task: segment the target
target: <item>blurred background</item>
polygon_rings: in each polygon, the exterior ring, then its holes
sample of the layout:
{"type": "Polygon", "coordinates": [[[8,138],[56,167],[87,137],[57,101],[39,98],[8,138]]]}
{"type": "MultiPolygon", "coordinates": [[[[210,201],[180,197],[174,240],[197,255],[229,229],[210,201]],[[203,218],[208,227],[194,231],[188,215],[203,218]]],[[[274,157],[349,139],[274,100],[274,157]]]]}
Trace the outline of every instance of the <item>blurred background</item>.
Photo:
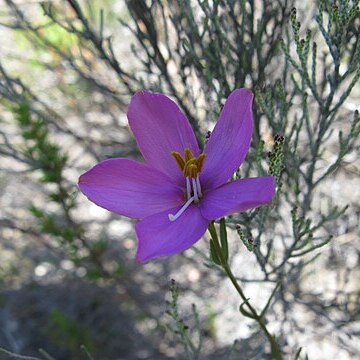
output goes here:
{"type": "Polygon", "coordinates": [[[77,189],[78,176],[102,159],[113,157],[141,158],[127,123],[126,112],[132,94],[141,89],[163,92],[175,100],[188,117],[201,145],[213,127],[227,96],[236,87],[249,87],[255,94],[254,112],[255,124],[252,147],[245,162],[237,176],[245,177],[272,174],[277,177],[277,198],[272,206],[227,218],[232,267],[254,306],[263,308],[276,287],[267,312],[268,326],[278,339],[287,359],[356,359],[360,354],[359,265],[360,254],[359,225],[360,208],[359,115],[357,111],[360,95],[360,19],[357,1],[172,1],[72,0],[46,1],[0,0],[0,6],[0,336],[0,359],[11,359],[17,354],[47,359],[270,359],[269,348],[259,329],[239,312],[240,300],[219,267],[209,259],[209,234],[185,253],[144,264],[135,263],[136,243],[133,221],[108,212],[89,202],[77,189]]]}

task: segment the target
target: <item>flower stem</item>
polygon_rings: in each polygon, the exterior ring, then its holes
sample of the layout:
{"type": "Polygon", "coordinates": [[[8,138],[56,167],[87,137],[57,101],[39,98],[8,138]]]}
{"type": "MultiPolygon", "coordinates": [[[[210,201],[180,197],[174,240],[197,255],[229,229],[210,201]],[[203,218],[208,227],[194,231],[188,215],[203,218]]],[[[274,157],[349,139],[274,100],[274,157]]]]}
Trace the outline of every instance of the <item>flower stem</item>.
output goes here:
{"type": "Polygon", "coordinates": [[[240,307],[241,312],[246,316],[251,318],[255,320],[258,324],[266,336],[271,346],[271,351],[273,359],[279,360],[283,359],[280,348],[277,342],[275,337],[270,333],[266,326],[264,319],[263,314],[259,315],[254,307],[250,304],[248,299],[245,295],[241,287],[233,273],[225,257],[218,238],[217,232],[215,227],[214,222],[210,222],[209,225],[208,230],[212,238],[215,250],[221,265],[228,277],[231,281],[241,298],[243,303],[240,307]],[[248,311],[243,309],[243,305],[247,307],[248,311]]]}

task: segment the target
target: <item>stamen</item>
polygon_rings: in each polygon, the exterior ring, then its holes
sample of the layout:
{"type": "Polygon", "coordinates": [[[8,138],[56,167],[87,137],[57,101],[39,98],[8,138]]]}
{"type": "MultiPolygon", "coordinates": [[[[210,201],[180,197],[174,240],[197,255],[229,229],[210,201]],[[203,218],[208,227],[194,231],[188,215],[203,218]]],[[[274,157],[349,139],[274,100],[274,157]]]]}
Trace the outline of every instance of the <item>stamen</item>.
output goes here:
{"type": "Polygon", "coordinates": [[[197,175],[196,178],[197,191],[200,198],[202,197],[201,184],[200,185],[199,175],[197,175]]]}
{"type": "Polygon", "coordinates": [[[170,221],[174,221],[180,217],[188,207],[195,199],[195,197],[192,197],[187,200],[187,201],[178,212],[174,215],[172,214],[168,214],[168,217],[170,221]]]}
{"type": "Polygon", "coordinates": [[[206,158],[206,153],[202,153],[197,159],[197,164],[198,172],[201,172],[204,164],[205,156],[206,158]]]}
{"type": "Polygon", "coordinates": [[[192,180],[193,191],[194,195],[193,198],[194,196],[194,202],[196,202],[196,204],[199,200],[196,181],[193,177],[191,180],[192,180]]]}
{"type": "Polygon", "coordinates": [[[196,163],[196,159],[194,158],[186,162],[184,166],[183,172],[186,177],[192,177],[191,173],[195,170],[196,172],[197,168],[195,164],[196,163]]]}
{"type": "Polygon", "coordinates": [[[179,153],[175,151],[171,151],[171,155],[173,156],[176,161],[178,165],[182,172],[184,169],[185,165],[185,161],[179,153]]]}
{"type": "Polygon", "coordinates": [[[187,195],[187,199],[190,199],[191,197],[191,186],[189,177],[186,177],[186,187],[187,195]]]}
{"type": "Polygon", "coordinates": [[[194,156],[192,152],[189,148],[187,148],[184,150],[185,158],[185,162],[189,161],[189,160],[194,158],[194,156]]]}
{"type": "Polygon", "coordinates": [[[189,169],[190,176],[191,178],[195,178],[197,173],[197,168],[195,164],[194,164],[190,166],[189,169]]]}
{"type": "Polygon", "coordinates": [[[197,157],[196,158],[190,149],[186,148],[184,151],[184,157],[180,155],[180,153],[176,151],[171,151],[171,154],[177,163],[180,169],[181,169],[186,180],[186,195],[187,199],[186,202],[175,215],[173,214],[168,214],[169,220],[173,221],[179,218],[184,212],[192,202],[198,203],[203,196],[199,175],[203,167],[206,155],[204,152],[197,157]]]}

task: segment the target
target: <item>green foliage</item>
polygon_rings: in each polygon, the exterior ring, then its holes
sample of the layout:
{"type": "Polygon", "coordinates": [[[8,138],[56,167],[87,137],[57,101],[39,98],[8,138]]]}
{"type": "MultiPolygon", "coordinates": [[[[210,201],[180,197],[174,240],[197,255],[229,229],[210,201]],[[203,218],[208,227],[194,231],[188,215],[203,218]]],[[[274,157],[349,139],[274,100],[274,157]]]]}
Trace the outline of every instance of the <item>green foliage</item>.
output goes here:
{"type": "Polygon", "coordinates": [[[311,219],[305,219],[304,216],[299,216],[298,209],[296,208],[292,209],[291,214],[293,235],[295,240],[292,247],[288,250],[289,252],[289,257],[300,257],[311,252],[320,248],[329,243],[333,237],[332,234],[326,237],[314,237],[315,231],[321,228],[339,218],[345,213],[349,206],[344,206],[346,207],[340,209],[337,207],[332,208],[328,214],[321,216],[321,220],[317,224],[313,225],[311,219]]]}
{"type": "MultiPolygon", "coordinates": [[[[281,47],[285,56],[284,74],[272,84],[256,88],[256,100],[261,110],[261,116],[267,120],[272,130],[282,134],[286,140],[279,142],[279,136],[274,137],[275,144],[270,154],[270,166],[269,173],[276,177],[278,188],[282,189],[283,200],[291,204],[294,209],[292,213],[293,233],[292,243],[287,243],[285,255],[290,258],[294,254],[302,256],[328,243],[332,237],[316,235],[324,231],[330,222],[341,218],[346,209],[333,209],[327,214],[320,214],[321,221],[311,226],[313,204],[316,198],[315,190],[342,165],[345,156],[356,149],[359,137],[358,112],[354,112],[352,121],[345,121],[348,116],[342,107],[360,77],[359,34],[354,30],[356,18],[359,16],[358,1],[340,1],[336,3],[329,1],[322,1],[319,6],[315,28],[303,30],[296,9],[292,9],[290,16],[290,26],[292,34],[285,33],[286,37],[281,42],[281,47]],[[338,151],[336,155],[322,172],[316,170],[322,167],[323,155],[329,145],[335,121],[341,118],[348,129],[338,129],[338,151]],[[319,46],[324,50],[321,58],[318,52],[319,46]],[[317,27],[319,36],[315,36],[317,27]],[[283,169],[285,176],[280,176],[283,169]]],[[[248,223],[252,220],[259,224],[261,230],[263,222],[272,213],[262,209],[253,212],[253,216],[245,216],[238,222],[250,231],[248,223]]],[[[267,246],[267,251],[263,257],[259,251],[256,255],[260,263],[269,261],[272,247],[272,241],[267,246]]],[[[264,167],[261,155],[264,146],[260,143],[257,150],[256,165],[259,172],[264,167]]],[[[257,235],[254,242],[261,245],[261,236],[257,235]]],[[[276,271],[287,262],[283,260],[280,267],[275,267],[276,271]]],[[[281,198],[278,193],[275,205],[281,198]]],[[[242,232],[241,237],[246,242],[246,238],[242,232]]]]}
{"type": "Polygon", "coordinates": [[[227,231],[225,218],[221,218],[220,221],[220,244],[225,262],[228,262],[229,256],[228,242],[227,235],[227,231]]]}
{"type": "Polygon", "coordinates": [[[93,352],[94,348],[93,342],[90,335],[89,331],[85,328],[79,325],[78,322],[70,318],[57,309],[52,311],[50,317],[49,334],[52,339],[56,343],[61,346],[67,347],[74,357],[78,357],[81,356],[81,346],[84,346],[88,351],[93,352]]]}
{"type": "Polygon", "coordinates": [[[282,185],[280,180],[282,171],[283,171],[284,167],[284,153],[283,149],[284,143],[284,137],[280,135],[275,135],[274,140],[274,144],[273,151],[269,153],[270,162],[269,173],[270,175],[274,176],[276,180],[276,184],[278,187],[282,185]]]}
{"type": "Polygon", "coordinates": [[[294,8],[290,17],[292,26],[298,60],[295,59],[290,53],[289,47],[282,41],[282,47],[285,54],[286,58],[302,78],[302,84],[300,84],[292,77],[293,82],[297,88],[305,93],[304,86],[308,87],[316,100],[323,114],[320,126],[321,131],[326,131],[330,122],[329,115],[334,115],[348,97],[352,89],[356,84],[360,77],[360,47],[358,42],[350,42],[351,39],[357,36],[354,32],[354,22],[359,13],[358,1],[340,1],[340,6],[328,1],[320,1],[319,12],[316,19],[319,29],[328,48],[333,64],[331,68],[325,66],[322,80],[317,78],[317,63],[318,59],[317,50],[317,44],[314,40],[310,47],[312,35],[309,29],[305,38],[301,38],[300,33],[301,24],[297,20],[296,9],[294,8]],[[334,102],[334,97],[336,92],[346,80],[347,84],[338,100],[334,102]],[[324,84],[327,80],[329,85],[330,91],[325,95],[326,90],[324,84]],[[346,65],[346,71],[340,70],[340,65],[346,65]],[[311,62],[311,75],[309,71],[309,62],[311,62]],[[326,16],[328,20],[326,25],[325,22],[326,16]]]}
{"type": "Polygon", "coordinates": [[[291,99],[285,91],[282,81],[278,79],[273,87],[272,86],[268,86],[264,88],[258,87],[255,88],[255,97],[256,103],[269,121],[271,121],[272,130],[277,134],[284,134],[284,133],[288,126],[289,120],[289,112],[292,106],[291,99]]]}
{"type": "Polygon", "coordinates": [[[227,230],[226,226],[225,218],[220,219],[220,242],[218,241],[218,237],[214,223],[210,221],[208,229],[211,235],[210,242],[210,259],[216,264],[221,266],[227,263],[229,258],[229,253],[227,235],[227,230]]]}
{"type": "Polygon", "coordinates": [[[256,246],[254,243],[253,236],[252,238],[251,233],[247,236],[245,235],[243,230],[240,225],[237,225],[236,229],[240,239],[249,252],[253,252],[256,247],[256,246]]]}
{"type": "Polygon", "coordinates": [[[211,237],[210,240],[210,244],[209,242],[210,250],[210,260],[216,264],[219,265],[221,265],[221,260],[220,260],[216,251],[216,248],[214,244],[214,241],[211,237]]]}
{"type": "Polygon", "coordinates": [[[40,175],[40,180],[45,184],[52,185],[51,190],[47,192],[47,197],[49,202],[56,205],[60,211],[50,212],[39,206],[34,203],[29,209],[32,214],[37,220],[41,232],[50,235],[57,240],[58,244],[66,249],[68,255],[72,261],[79,266],[87,264],[88,270],[87,274],[89,279],[95,280],[102,279],[106,274],[103,268],[100,260],[102,255],[106,250],[107,242],[102,240],[89,243],[85,237],[83,226],[74,220],[71,212],[76,209],[77,203],[75,198],[73,185],[69,184],[64,175],[64,171],[68,166],[68,156],[61,147],[52,140],[52,136],[49,130],[49,125],[44,119],[37,116],[33,116],[28,103],[21,103],[12,109],[19,127],[23,141],[19,146],[23,156],[27,158],[28,163],[32,170],[40,175]]]}
{"type": "Polygon", "coordinates": [[[51,235],[58,238],[58,239],[62,245],[70,244],[75,247],[73,250],[75,250],[77,245],[73,244],[76,239],[81,235],[82,231],[80,228],[75,228],[64,226],[54,214],[48,214],[40,208],[33,205],[29,209],[33,215],[33,216],[37,218],[42,232],[51,235]]]}
{"type": "MultiPolygon", "coordinates": [[[[35,118],[31,115],[28,103],[21,103],[14,108],[13,110],[24,140],[23,147],[23,155],[27,157],[31,162],[32,169],[36,170],[40,169],[42,174],[41,181],[48,183],[60,183],[62,180],[62,173],[67,163],[68,158],[67,154],[63,154],[59,146],[54,143],[50,140],[50,134],[43,119],[35,118]]],[[[60,195],[60,193],[53,196],[60,195]]]]}
{"type": "Polygon", "coordinates": [[[194,333],[191,331],[179,313],[178,306],[179,293],[179,289],[175,281],[172,278],[170,286],[171,300],[168,304],[168,309],[165,313],[173,319],[174,323],[174,327],[169,328],[177,337],[179,341],[184,347],[186,354],[186,358],[193,360],[199,359],[201,349],[202,345],[202,335],[200,326],[199,317],[195,304],[192,304],[192,315],[195,322],[195,326],[194,333]],[[197,337],[197,340],[194,339],[197,337]]]}
{"type": "Polygon", "coordinates": [[[52,214],[48,214],[43,209],[33,204],[30,209],[31,213],[38,219],[42,232],[58,237],[63,244],[66,242],[71,243],[81,234],[82,230],[70,221],[68,213],[75,205],[74,198],[72,195],[69,187],[64,185],[64,177],[63,173],[67,166],[68,157],[59,146],[52,141],[48,126],[43,119],[35,117],[30,112],[29,105],[25,103],[21,103],[13,110],[20,128],[23,142],[20,146],[23,154],[29,161],[30,167],[40,173],[40,178],[43,183],[52,184],[56,185],[56,190],[49,192],[48,196],[50,201],[59,205],[66,215],[65,219],[59,219],[58,215],[52,214]]]}

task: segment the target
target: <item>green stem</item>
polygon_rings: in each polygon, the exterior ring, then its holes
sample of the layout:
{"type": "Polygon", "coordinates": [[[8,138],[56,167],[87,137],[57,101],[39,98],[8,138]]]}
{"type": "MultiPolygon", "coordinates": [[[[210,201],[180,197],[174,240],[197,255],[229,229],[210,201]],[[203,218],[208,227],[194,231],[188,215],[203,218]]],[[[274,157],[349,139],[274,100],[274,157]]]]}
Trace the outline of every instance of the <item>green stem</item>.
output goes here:
{"type": "Polygon", "coordinates": [[[234,286],[241,298],[244,303],[248,309],[251,315],[250,317],[254,319],[258,324],[266,336],[269,341],[271,346],[271,350],[273,359],[279,360],[283,359],[280,348],[275,338],[268,330],[264,321],[263,316],[259,315],[253,306],[249,302],[244,293],[240,285],[232,272],[230,267],[228,263],[225,259],[222,249],[220,245],[217,233],[214,222],[210,222],[208,229],[214,244],[215,250],[221,263],[222,267],[234,286]]]}

